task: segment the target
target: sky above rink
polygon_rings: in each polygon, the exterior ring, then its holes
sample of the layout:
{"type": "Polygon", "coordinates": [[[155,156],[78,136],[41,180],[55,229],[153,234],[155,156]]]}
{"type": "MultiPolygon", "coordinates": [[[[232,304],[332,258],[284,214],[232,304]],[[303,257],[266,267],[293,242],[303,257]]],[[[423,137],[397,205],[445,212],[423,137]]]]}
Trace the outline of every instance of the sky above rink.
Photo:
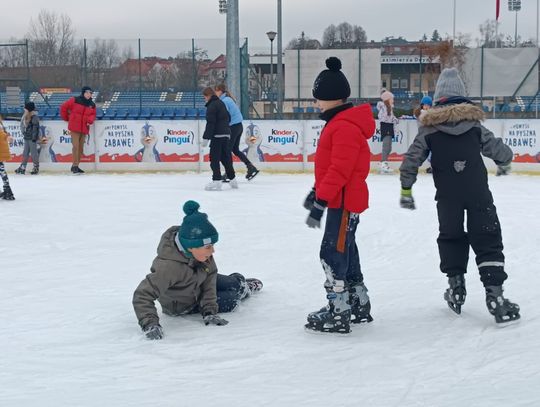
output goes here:
{"type": "MultiPolygon", "coordinates": [[[[0,38],[23,37],[28,30],[30,18],[36,16],[41,8],[69,15],[75,25],[78,37],[82,38],[149,39],[213,38],[225,38],[225,16],[218,13],[218,0],[153,0],[149,1],[103,0],[76,1],[70,0],[48,0],[44,2],[34,0],[29,2],[10,2],[9,15],[5,15],[0,26],[0,38]]],[[[369,40],[377,41],[387,36],[403,36],[410,40],[418,40],[425,32],[429,37],[435,28],[443,35],[453,33],[453,0],[283,0],[283,15],[284,45],[303,31],[311,38],[321,39],[324,29],[330,24],[338,24],[344,21],[361,26],[365,29],[369,40]]],[[[252,48],[264,48],[268,46],[267,31],[276,30],[277,0],[240,0],[240,27],[241,37],[248,37],[252,48]]],[[[456,32],[471,33],[474,38],[479,36],[478,26],[487,19],[495,19],[495,0],[457,0],[456,32]]],[[[518,34],[525,39],[536,39],[536,26],[537,2],[533,0],[522,0],[522,10],[518,16],[518,34]]],[[[508,11],[507,0],[501,0],[500,32],[514,35],[515,14],[508,11]]]]}

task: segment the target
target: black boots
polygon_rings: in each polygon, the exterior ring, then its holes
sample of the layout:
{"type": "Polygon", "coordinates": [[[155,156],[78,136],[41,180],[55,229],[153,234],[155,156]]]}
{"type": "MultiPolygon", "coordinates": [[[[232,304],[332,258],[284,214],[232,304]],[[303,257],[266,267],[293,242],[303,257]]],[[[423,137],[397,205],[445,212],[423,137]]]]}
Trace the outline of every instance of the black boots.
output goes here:
{"type": "Polygon", "coordinates": [[[488,310],[495,318],[496,323],[504,323],[520,319],[519,311],[520,311],[519,305],[511,302],[503,296],[503,290],[502,286],[485,286],[486,296],[486,303],[488,310]]]}
{"type": "Polygon", "coordinates": [[[461,307],[465,302],[466,296],[466,292],[465,279],[463,274],[453,276],[448,278],[449,287],[444,294],[444,298],[448,305],[451,310],[458,314],[462,313],[461,312],[461,307]]]}
{"type": "Polygon", "coordinates": [[[76,167],[75,165],[71,167],[71,171],[72,173],[77,175],[80,174],[84,174],[85,172],[77,166],[76,167]]]}
{"type": "Polygon", "coordinates": [[[349,293],[346,289],[345,291],[338,293],[332,291],[327,293],[328,305],[317,311],[310,313],[307,318],[308,323],[305,325],[305,329],[318,332],[347,334],[350,333],[351,311],[351,307],[349,301],[349,293]]]}
{"type": "Polygon", "coordinates": [[[4,186],[4,188],[3,192],[0,193],[0,199],[7,200],[15,200],[15,198],[11,189],[10,186],[4,186]]]}

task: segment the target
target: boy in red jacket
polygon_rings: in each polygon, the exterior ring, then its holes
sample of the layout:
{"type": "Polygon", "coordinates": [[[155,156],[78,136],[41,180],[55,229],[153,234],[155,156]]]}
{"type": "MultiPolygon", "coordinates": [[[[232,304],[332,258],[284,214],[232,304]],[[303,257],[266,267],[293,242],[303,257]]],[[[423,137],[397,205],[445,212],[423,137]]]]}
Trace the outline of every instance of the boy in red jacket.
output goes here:
{"type": "Polygon", "coordinates": [[[315,157],[315,186],[306,199],[304,205],[310,212],[306,222],[310,228],[319,228],[324,210],[328,207],[326,222],[320,253],[320,259],[326,275],[325,289],[327,294],[328,304],[318,311],[310,313],[307,318],[306,329],[322,332],[350,333],[350,323],[371,322],[372,318],[370,314],[371,307],[360,266],[358,250],[355,240],[355,233],[359,220],[359,214],[368,208],[368,189],[365,181],[369,173],[370,165],[370,149],[366,141],[374,135],[375,124],[369,103],[355,107],[346,101],[350,94],[350,86],[345,76],[341,71],[341,61],[334,56],[325,61],[328,69],[321,72],[315,81],[312,93],[321,112],[320,118],[327,122],[321,134],[315,157]]]}

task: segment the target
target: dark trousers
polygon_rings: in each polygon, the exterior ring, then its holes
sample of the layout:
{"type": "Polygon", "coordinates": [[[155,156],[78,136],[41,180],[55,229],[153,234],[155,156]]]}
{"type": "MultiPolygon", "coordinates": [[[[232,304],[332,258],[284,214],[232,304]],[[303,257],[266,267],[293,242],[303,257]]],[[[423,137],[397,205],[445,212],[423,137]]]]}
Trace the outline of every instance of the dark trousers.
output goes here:
{"type": "Polygon", "coordinates": [[[6,172],[4,163],[0,161],[0,176],[4,187],[8,187],[10,186],[8,177],[7,172],[6,172]]]}
{"type": "Polygon", "coordinates": [[[327,289],[332,287],[333,280],[344,280],[346,286],[351,287],[359,283],[363,282],[363,276],[361,271],[359,254],[355,239],[355,234],[359,220],[359,214],[355,214],[343,209],[328,209],[323,239],[321,244],[320,255],[320,260],[327,277],[325,285],[327,289]]]}
{"type": "Polygon", "coordinates": [[[252,166],[252,164],[245,154],[239,149],[239,145],[242,133],[243,133],[243,123],[238,123],[231,126],[230,127],[231,132],[230,145],[232,153],[236,156],[248,167],[252,166]]]}
{"type": "Polygon", "coordinates": [[[210,145],[210,166],[213,173],[212,180],[217,181],[222,179],[220,163],[224,166],[227,178],[231,180],[235,178],[235,172],[233,167],[231,151],[228,137],[222,137],[220,138],[212,138],[210,145]]]}
{"type": "Polygon", "coordinates": [[[247,294],[247,287],[244,276],[238,273],[236,273],[229,275],[224,275],[218,274],[216,283],[218,308],[220,313],[233,311],[239,304],[242,299],[246,298],[247,294]]]}
{"type": "Polygon", "coordinates": [[[504,270],[504,261],[502,237],[500,225],[495,206],[490,202],[482,204],[476,203],[470,205],[454,201],[438,200],[437,207],[440,233],[437,240],[441,262],[440,267],[441,271],[450,277],[466,273],[469,254],[470,245],[476,254],[476,262],[479,269],[481,280],[484,286],[495,285],[501,285],[506,280],[507,275],[504,270]],[[464,216],[467,210],[467,233],[464,229],[464,216]]]}

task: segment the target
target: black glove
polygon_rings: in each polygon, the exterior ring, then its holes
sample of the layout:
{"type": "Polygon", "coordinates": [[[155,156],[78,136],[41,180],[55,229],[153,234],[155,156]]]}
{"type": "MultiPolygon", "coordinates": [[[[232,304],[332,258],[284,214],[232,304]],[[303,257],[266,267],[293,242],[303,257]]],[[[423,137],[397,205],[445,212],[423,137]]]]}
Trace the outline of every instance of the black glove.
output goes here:
{"type": "Polygon", "coordinates": [[[311,228],[321,228],[321,219],[323,215],[325,209],[327,205],[327,202],[322,200],[316,199],[313,203],[309,216],[306,220],[306,224],[311,228]]]}
{"type": "Polygon", "coordinates": [[[308,195],[306,197],[303,204],[304,208],[308,210],[309,211],[311,211],[312,207],[315,200],[316,199],[315,188],[312,188],[308,195]]]}
{"type": "Polygon", "coordinates": [[[416,208],[411,188],[402,188],[401,190],[400,203],[401,208],[413,210],[417,209],[416,208]]]}
{"type": "Polygon", "coordinates": [[[162,328],[159,324],[155,324],[147,327],[143,330],[147,338],[153,340],[158,340],[163,338],[163,332],[162,328]]]}
{"type": "Polygon", "coordinates": [[[211,324],[214,325],[221,326],[226,325],[230,322],[216,315],[208,314],[203,317],[204,324],[207,326],[211,324]]]}

